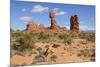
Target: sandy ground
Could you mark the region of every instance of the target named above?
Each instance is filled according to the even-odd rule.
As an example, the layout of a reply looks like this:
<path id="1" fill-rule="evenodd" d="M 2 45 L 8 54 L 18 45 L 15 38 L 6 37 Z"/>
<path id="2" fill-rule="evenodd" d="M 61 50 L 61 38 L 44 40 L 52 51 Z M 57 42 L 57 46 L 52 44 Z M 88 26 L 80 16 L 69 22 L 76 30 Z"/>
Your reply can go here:
<path id="1" fill-rule="evenodd" d="M 45 64 L 60 63 L 65 63 L 80 62 L 85 62 L 90 61 L 90 57 L 85 56 L 81 55 L 83 56 L 78 56 L 78 55 L 80 52 L 80 50 L 84 50 L 85 51 L 87 49 L 95 49 L 95 43 L 87 42 L 89 43 L 84 44 L 82 43 L 81 45 L 80 41 L 82 40 L 78 39 L 80 40 L 77 39 L 75 40 L 74 41 L 71 45 L 66 45 L 63 43 L 59 43 L 55 42 L 53 43 L 58 45 L 60 46 L 56 48 L 52 47 L 53 44 L 49 43 L 44 43 L 46 42 L 42 43 L 44 42 L 38 42 L 34 44 L 38 47 L 44 48 L 42 49 L 45 50 L 45 46 L 47 45 L 51 46 L 49 48 L 49 52 L 51 49 L 57 57 L 56 60 L 56 62 L 54 62 L 50 61 L 50 59 L 49 56 L 50 56 L 49 54 L 47 58 L 46 56 L 46 61 L 44 62 L 39 62 L 35 64 Z M 37 54 L 33 54 L 29 55 L 30 54 L 25 54 L 25 56 L 15 55 L 12 56 L 11 60 L 11 64 L 18 65 L 26 64 L 27 65 L 31 65 L 33 61 L 34 63 L 35 60 L 34 59 Z M 33 49 L 32 51 L 34 52 L 36 50 Z"/>

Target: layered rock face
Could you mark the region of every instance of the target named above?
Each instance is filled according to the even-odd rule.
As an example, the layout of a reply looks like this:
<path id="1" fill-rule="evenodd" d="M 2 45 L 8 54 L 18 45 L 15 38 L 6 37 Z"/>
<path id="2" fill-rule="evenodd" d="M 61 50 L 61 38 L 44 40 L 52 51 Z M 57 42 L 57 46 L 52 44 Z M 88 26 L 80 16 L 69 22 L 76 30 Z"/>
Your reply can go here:
<path id="1" fill-rule="evenodd" d="M 41 24 L 37 24 L 36 22 L 30 21 L 29 21 L 27 25 L 26 31 L 27 30 L 31 32 L 32 31 L 43 31 L 44 30 L 44 26 Z"/>
<path id="2" fill-rule="evenodd" d="M 71 16 L 70 19 L 70 30 L 74 32 L 79 32 L 79 20 L 77 15 L 73 15 L 75 16 Z"/>
<path id="3" fill-rule="evenodd" d="M 49 16 L 51 20 L 51 24 L 50 29 L 58 30 L 58 26 L 55 19 L 55 14 L 54 10 L 51 10 Z"/>

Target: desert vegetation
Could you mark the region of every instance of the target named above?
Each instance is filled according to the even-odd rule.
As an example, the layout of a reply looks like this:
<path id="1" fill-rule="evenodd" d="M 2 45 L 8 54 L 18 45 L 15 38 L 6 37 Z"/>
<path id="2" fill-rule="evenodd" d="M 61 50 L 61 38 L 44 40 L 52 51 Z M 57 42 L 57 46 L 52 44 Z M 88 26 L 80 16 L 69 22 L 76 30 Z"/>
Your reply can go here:
<path id="1" fill-rule="evenodd" d="M 95 33 L 93 32 L 82 32 L 79 34 L 79 38 L 89 40 L 87 41 L 95 42 Z"/>
<path id="2" fill-rule="evenodd" d="M 94 44 L 95 40 L 95 35 L 92 31 L 91 33 L 83 32 L 76 34 L 69 34 L 72 32 L 66 33 L 62 32 L 60 33 L 56 33 L 56 35 L 55 37 L 55 33 L 47 33 L 43 32 L 35 33 L 30 32 L 18 31 L 12 31 L 11 34 L 11 58 L 13 58 L 15 56 L 20 56 L 25 57 L 27 55 L 28 57 L 32 57 L 32 61 L 30 63 L 31 65 L 38 64 L 45 64 L 42 62 L 53 63 L 60 63 L 58 62 L 59 56 L 56 51 L 61 49 L 62 52 L 61 53 L 57 52 L 60 54 L 64 55 L 63 54 L 71 56 L 76 55 L 80 58 L 80 61 L 95 61 L 95 52 L 94 45 L 91 44 Z M 28 64 L 24 62 L 20 65 L 28 65 Z M 67 59 L 63 62 L 67 62 L 68 61 Z M 88 59 L 88 60 L 86 59 L 87 57 Z M 77 53 L 74 52 L 76 51 Z M 62 60 L 64 60 L 63 58 Z"/>

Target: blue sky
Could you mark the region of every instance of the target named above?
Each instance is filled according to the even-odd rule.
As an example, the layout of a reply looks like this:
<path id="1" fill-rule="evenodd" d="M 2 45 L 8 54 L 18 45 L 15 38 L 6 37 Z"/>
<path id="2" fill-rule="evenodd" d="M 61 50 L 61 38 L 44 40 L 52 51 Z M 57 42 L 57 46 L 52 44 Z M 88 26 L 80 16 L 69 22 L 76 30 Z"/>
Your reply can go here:
<path id="1" fill-rule="evenodd" d="M 62 27 L 64 26 L 64 27 L 66 26 L 69 30 L 70 22 L 70 16 L 75 15 L 75 14 L 79 16 L 80 28 L 80 30 L 84 31 L 91 30 L 95 30 L 95 6 L 83 5 L 62 4 L 46 3 L 34 2 L 30 2 L 14 1 L 15 0 L 11 1 L 11 28 L 16 29 L 14 30 L 18 29 L 22 30 L 26 28 L 26 25 L 29 20 L 32 20 L 37 22 L 41 24 L 44 24 L 44 26 L 50 26 L 50 24 L 49 13 L 51 9 L 54 9 L 56 14 L 56 20 L 58 25 Z"/>

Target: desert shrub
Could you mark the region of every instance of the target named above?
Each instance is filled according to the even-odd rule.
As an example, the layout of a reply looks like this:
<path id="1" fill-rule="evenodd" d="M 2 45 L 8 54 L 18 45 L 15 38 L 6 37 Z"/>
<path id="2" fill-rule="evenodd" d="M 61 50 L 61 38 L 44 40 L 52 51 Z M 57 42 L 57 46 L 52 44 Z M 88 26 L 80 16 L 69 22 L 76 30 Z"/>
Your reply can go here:
<path id="1" fill-rule="evenodd" d="M 17 37 L 19 37 L 24 34 L 21 32 L 11 32 L 11 37 L 16 38 Z"/>
<path id="2" fill-rule="evenodd" d="M 42 62 L 46 61 L 45 60 L 45 57 L 41 55 L 37 55 L 36 57 L 35 55 L 35 63 Z"/>
<path id="3" fill-rule="evenodd" d="M 79 36 L 79 38 L 84 39 L 86 39 L 88 36 L 88 34 L 84 33 L 80 33 Z"/>
<path id="4" fill-rule="evenodd" d="M 50 50 L 51 51 L 47 51 L 49 50 L 49 45 L 48 45 L 44 47 L 47 49 L 45 50 L 44 50 L 40 47 L 37 48 L 38 53 L 35 57 L 35 61 L 36 59 L 35 63 L 41 62 L 45 62 L 48 57 L 51 59 L 49 60 L 56 62 L 56 60 L 57 56 L 53 54 L 55 53 L 54 52 Z"/>
<path id="5" fill-rule="evenodd" d="M 23 56 L 25 55 L 25 52 L 21 53 L 23 52 L 17 51 L 13 54 Z"/>
<path id="6" fill-rule="evenodd" d="M 45 40 L 50 39 L 50 35 L 43 32 L 40 32 L 38 36 L 38 39 L 41 40 Z"/>
<path id="7" fill-rule="evenodd" d="M 37 48 L 38 54 L 39 55 L 40 55 L 44 57 L 47 57 L 49 53 L 48 52 L 49 48 L 48 48 L 45 50 L 44 50 L 40 47 Z"/>
<path id="8" fill-rule="evenodd" d="M 32 52 L 34 53 L 30 53 L 33 54 L 37 54 L 37 52 Z"/>
<path id="9" fill-rule="evenodd" d="M 45 48 L 49 48 L 49 45 L 46 45 Z"/>
<path id="10" fill-rule="evenodd" d="M 70 32 L 70 36 L 73 38 L 74 38 L 78 37 L 78 33 L 74 32 Z"/>
<path id="11" fill-rule="evenodd" d="M 95 49 L 87 49 L 83 50 L 80 50 L 80 53 L 77 55 L 80 56 L 89 57 L 90 59 L 90 61 L 95 61 Z"/>
<path id="12" fill-rule="evenodd" d="M 71 35 L 70 37 L 70 33 L 69 35 L 64 33 L 60 33 L 62 34 L 59 34 L 59 38 L 62 39 L 64 43 L 71 44 L 72 42 L 73 41 Z"/>
<path id="13" fill-rule="evenodd" d="M 85 45 L 86 43 L 87 45 L 87 40 L 82 40 L 80 41 L 78 42 Z"/>
<path id="14" fill-rule="evenodd" d="M 72 42 L 72 38 L 68 36 L 67 38 L 64 38 L 64 42 L 68 44 L 71 44 Z"/>
<path id="15" fill-rule="evenodd" d="M 15 41 L 14 43 L 13 41 L 13 49 L 18 50 L 18 51 L 22 51 L 22 52 L 26 50 L 31 50 L 32 48 L 31 44 L 32 40 L 32 35 L 33 37 L 32 33 L 25 33 L 21 32 L 17 32 L 13 34 L 14 36 L 15 38 L 16 36 Z M 17 49 L 15 49 L 15 48 L 16 48 Z"/>
<path id="16" fill-rule="evenodd" d="M 88 41 L 95 42 L 95 33 L 91 33 L 87 39 Z"/>
<path id="17" fill-rule="evenodd" d="M 42 49 L 43 48 L 39 47 L 38 46 L 37 51 L 41 52 L 39 51 L 42 51 Z"/>
<path id="18" fill-rule="evenodd" d="M 36 41 L 34 42 L 38 41 L 39 33 L 34 33 L 32 37 L 33 41 Z"/>
<path id="19" fill-rule="evenodd" d="M 51 55 L 50 59 L 52 60 L 50 61 L 56 62 L 57 56 L 55 55 Z"/>
<path id="20" fill-rule="evenodd" d="M 45 60 L 45 57 L 43 49 L 40 47 L 37 48 L 38 53 L 35 57 L 35 63 L 42 62 L 46 61 Z"/>
<path id="21" fill-rule="evenodd" d="M 95 49 L 91 49 L 90 52 L 90 56 L 95 59 Z"/>
<path id="22" fill-rule="evenodd" d="M 87 41 L 95 42 L 95 33 L 90 32 L 92 33 L 85 33 L 83 32 L 79 34 L 79 38 L 89 40 Z"/>
<path id="23" fill-rule="evenodd" d="M 67 37 L 67 34 L 63 33 L 61 33 L 58 35 L 60 39 L 63 39 Z"/>
<path id="24" fill-rule="evenodd" d="M 54 53 L 51 49 L 49 53 L 52 55 L 54 54 Z"/>
<path id="25" fill-rule="evenodd" d="M 89 60 L 94 62 L 95 60 L 95 58 L 92 58 Z"/>
<path id="26" fill-rule="evenodd" d="M 19 42 L 21 46 L 20 45 L 19 50 L 24 51 L 24 50 L 32 47 L 30 44 L 31 43 L 31 39 L 32 37 L 28 34 L 26 34 L 17 41 Z"/>

